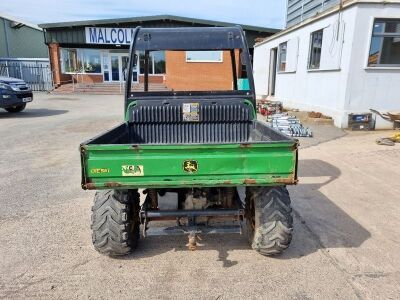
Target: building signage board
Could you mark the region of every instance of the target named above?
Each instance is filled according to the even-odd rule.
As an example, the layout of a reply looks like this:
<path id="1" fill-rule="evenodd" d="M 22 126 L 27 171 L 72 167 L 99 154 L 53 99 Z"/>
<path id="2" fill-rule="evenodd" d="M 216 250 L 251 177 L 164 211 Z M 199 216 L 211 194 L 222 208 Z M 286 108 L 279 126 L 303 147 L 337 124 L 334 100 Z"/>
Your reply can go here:
<path id="1" fill-rule="evenodd" d="M 128 45 L 131 43 L 131 39 L 133 32 L 135 28 L 116 28 L 94 27 L 85 27 L 85 31 L 86 41 L 87 44 L 99 44 L 122 45 Z"/>

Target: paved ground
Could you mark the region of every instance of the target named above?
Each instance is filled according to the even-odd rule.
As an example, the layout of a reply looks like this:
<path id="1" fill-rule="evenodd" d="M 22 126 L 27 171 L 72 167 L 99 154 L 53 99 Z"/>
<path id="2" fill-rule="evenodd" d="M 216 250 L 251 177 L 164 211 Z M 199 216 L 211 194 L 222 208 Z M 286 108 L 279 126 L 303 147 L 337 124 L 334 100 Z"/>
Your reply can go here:
<path id="1" fill-rule="evenodd" d="M 92 249 L 89 226 L 93 193 L 80 190 L 80 172 L 78 146 L 80 142 L 120 122 L 122 118 L 122 98 L 114 96 L 58 96 L 37 94 L 34 101 L 23 114 L 12 115 L 0 111 L 0 298 L 120 298 L 205 299 L 256 298 L 265 299 L 329 299 L 333 298 L 354 299 L 397 299 L 400 294 L 400 213 L 399 209 L 400 145 L 393 147 L 378 146 L 373 143 L 376 138 L 390 132 L 356 133 L 344 133 L 332 127 L 315 128 L 315 140 L 303 140 L 299 166 L 302 184 L 290 188 L 295 212 L 295 233 L 291 247 L 280 258 L 267 258 L 254 253 L 242 236 L 204 237 L 204 247 L 194 253 L 186 251 L 184 237 L 153 237 L 141 241 L 138 251 L 124 259 L 112 259 L 100 255 Z"/>

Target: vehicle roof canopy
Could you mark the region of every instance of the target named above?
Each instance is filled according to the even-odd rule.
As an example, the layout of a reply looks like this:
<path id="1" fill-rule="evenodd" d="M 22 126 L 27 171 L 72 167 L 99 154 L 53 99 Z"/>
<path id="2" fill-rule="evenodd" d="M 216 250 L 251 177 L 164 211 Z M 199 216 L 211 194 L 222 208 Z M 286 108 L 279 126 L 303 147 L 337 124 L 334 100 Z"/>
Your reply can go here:
<path id="1" fill-rule="evenodd" d="M 236 27 L 196 27 L 162 28 L 140 28 L 137 37 L 134 47 L 137 50 L 197 50 L 201 51 L 208 50 L 218 50 L 241 49 L 245 49 L 247 45 L 242 28 L 238 26 Z"/>

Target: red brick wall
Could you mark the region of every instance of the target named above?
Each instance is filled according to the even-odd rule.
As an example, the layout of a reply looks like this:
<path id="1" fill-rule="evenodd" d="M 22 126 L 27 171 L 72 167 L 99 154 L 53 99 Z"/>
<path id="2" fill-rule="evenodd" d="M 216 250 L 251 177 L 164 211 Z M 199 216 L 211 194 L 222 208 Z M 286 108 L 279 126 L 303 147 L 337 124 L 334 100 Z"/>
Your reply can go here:
<path id="1" fill-rule="evenodd" d="M 103 75 L 101 74 L 81 74 L 77 75 L 73 75 L 74 82 L 85 83 L 99 83 L 103 82 Z M 70 76 L 71 78 L 71 75 Z"/>
<path id="2" fill-rule="evenodd" d="M 223 51 L 223 62 L 186 62 L 186 55 L 185 51 L 166 51 L 166 84 L 168 88 L 179 91 L 190 90 L 194 91 L 211 90 L 232 90 L 232 81 L 233 81 L 230 51 Z M 238 57 L 238 53 L 236 50 L 236 58 Z"/>
<path id="3" fill-rule="evenodd" d="M 53 76 L 53 81 L 55 85 L 60 85 L 61 83 L 61 69 L 59 55 L 59 45 L 56 43 L 52 43 L 48 45 L 49 51 L 49 57 L 51 68 L 51 69 Z"/>
<path id="4" fill-rule="evenodd" d="M 164 75 L 149 75 L 149 83 L 156 83 L 160 84 L 164 83 Z M 139 83 L 144 83 L 144 75 L 140 75 L 139 78 Z"/>

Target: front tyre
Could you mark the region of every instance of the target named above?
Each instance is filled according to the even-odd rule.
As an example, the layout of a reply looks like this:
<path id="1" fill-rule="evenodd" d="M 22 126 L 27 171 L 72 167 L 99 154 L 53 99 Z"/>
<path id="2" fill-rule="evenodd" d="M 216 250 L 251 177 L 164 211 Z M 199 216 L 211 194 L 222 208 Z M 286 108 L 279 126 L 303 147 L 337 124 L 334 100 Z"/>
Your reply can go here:
<path id="1" fill-rule="evenodd" d="M 139 209 L 139 204 L 140 198 L 139 193 L 135 190 L 108 190 L 104 191 L 100 191 L 96 193 L 92 210 L 92 222 L 91 226 L 92 232 L 92 241 L 95 249 L 101 253 L 110 256 L 122 256 L 130 253 L 136 248 L 140 234 Z"/>
<path id="2" fill-rule="evenodd" d="M 11 107 L 5 108 L 6 111 L 12 113 L 16 113 L 20 112 L 24 110 L 26 106 L 26 104 L 22 104 L 20 105 L 13 106 Z"/>
<path id="3" fill-rule="evenodd" d="M 246 222 L 249 239 L 252 248 L 261 254 L 267 256 L 280 254 L 289 247 L 292 238 L 293 222 L 291 203 L 289 194 L 286 187 L 276 186 L 278 187 L 248 187 L 246 191 Z"/>

